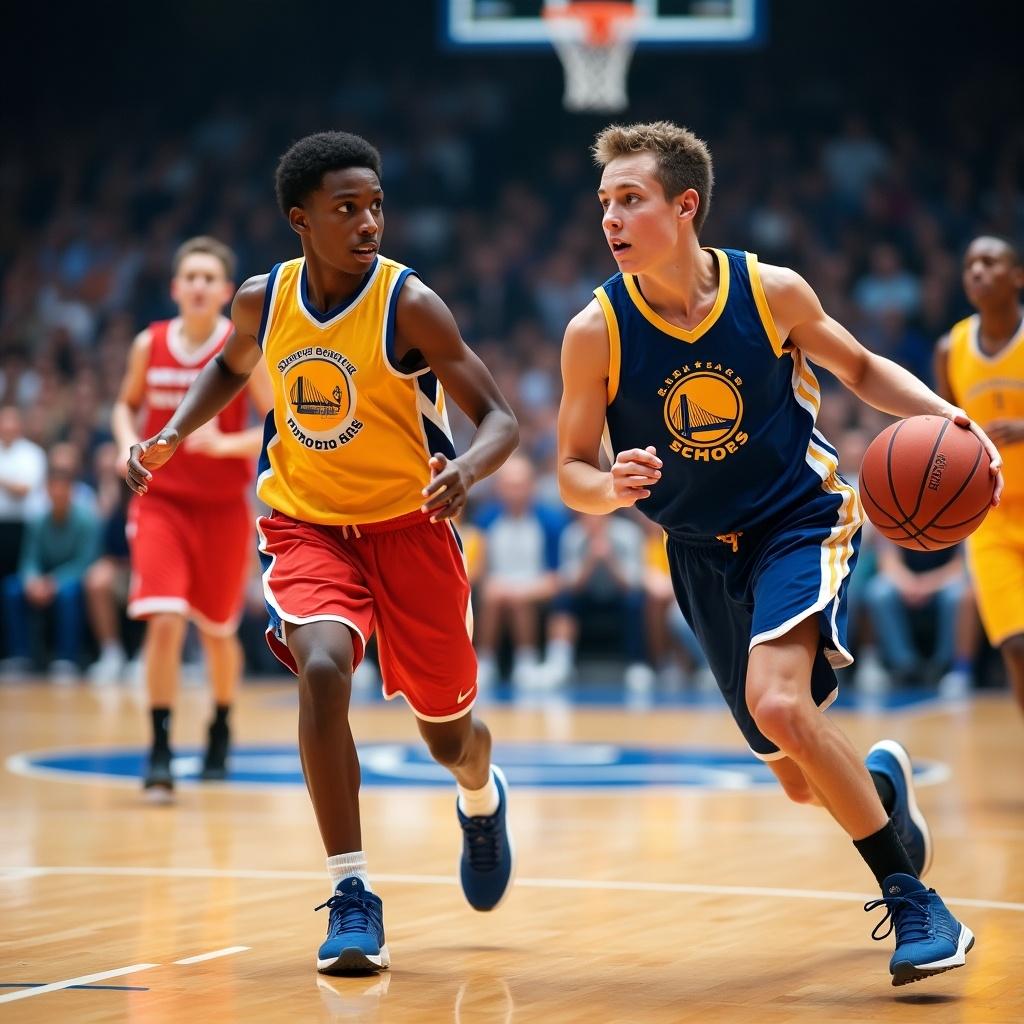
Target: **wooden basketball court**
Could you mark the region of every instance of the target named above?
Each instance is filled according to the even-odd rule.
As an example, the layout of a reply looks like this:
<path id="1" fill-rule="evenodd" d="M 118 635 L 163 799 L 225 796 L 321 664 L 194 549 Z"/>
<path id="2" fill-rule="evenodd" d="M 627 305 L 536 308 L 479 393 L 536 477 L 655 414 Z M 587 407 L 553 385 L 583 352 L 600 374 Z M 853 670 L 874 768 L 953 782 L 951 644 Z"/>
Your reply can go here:
<path id="1" fill-rule="evenodd" d="M 146 806 L 133 779 L 27 773 L 26 751 L 140 748 L 145 719 L 132 692 L 7 685 L 0 692 L 0 987 L 0 1021 L 275 1022 L 279 1021 L 596 1022 L 1024 1021 L 1024 724 L 1009 700 L 997 695 L 958 708 L 929 704 L 891 712 L 833 711 L 862 749 L 887 734 L 934 764 L 936 783 L 918 788 L 937 846 L 930 880 L 978 936 L 967 967 L 899 990 L 889 986 L 891 939 L 875 944 L 869 934 L 880 913 L 864 914 L 860 904 L 875 895 L 869 874 L 848 841 L 820 810 L 790 805 L 776 788 L 742 788 L 723 770 L 719 788 L 670 787 L 513 787 L 510 807 L 519 856 L 516 890 L 493 915 L 477 915 L 465 905 L 453 875 L 461 838 L 454 818 L 454 788 L 368 787 L 363 796 L 364 843 L 376 889 L 383 897 L 393 969 L 383 975 L 350 979 L 318 977 L 312 964 L 327 921 L 312 908 L 329 895 L 319 841 L 304 791 L 298 785 L 180 786 L 176 807 Z M 723 708 L 576 706 L 556 702 L 536 707 L 483 705 L 480 710 L 501 742 L 709 748 L 742 752 L 742 743 Z M 234 723 L 240 745 L 294 743 L 293 693 L 287 686 L 249 686 Z M 417 732 L 406 708 L 373 704 L 352 713 L 357 739 L 412 743 Z M 196 746 L 205 724 L 206 697 L 186 690 L 173 728 L 176 744 Z"/>

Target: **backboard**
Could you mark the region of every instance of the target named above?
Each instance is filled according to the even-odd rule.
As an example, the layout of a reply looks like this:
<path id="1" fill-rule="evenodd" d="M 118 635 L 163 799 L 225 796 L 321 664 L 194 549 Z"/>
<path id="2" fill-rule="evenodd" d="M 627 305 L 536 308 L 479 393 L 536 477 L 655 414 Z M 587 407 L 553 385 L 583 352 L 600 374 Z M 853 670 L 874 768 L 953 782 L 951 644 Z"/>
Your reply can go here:
<path id="1" fill-rule="evenodd" d="M 631 35 L 637 46 L 675 48 L 747 46 L 755 45 L 762 41 L 765 0 L 633 0 L 636 12 Z M 551 46 L 551 28 L 542 15 L 545 7 L 564 7 L 570 0 L 442 0 L 442 36 L 446 45 L 455 48 L 546 48 Z"/>

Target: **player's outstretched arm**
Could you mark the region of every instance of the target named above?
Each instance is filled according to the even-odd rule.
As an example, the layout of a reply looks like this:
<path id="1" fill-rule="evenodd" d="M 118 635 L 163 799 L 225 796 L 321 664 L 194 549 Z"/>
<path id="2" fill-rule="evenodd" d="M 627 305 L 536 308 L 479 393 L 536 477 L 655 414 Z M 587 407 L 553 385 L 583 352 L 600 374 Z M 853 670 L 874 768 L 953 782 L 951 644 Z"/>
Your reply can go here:
<path id="1" fill-rule="evenodd" d="M 516 418 L 486 366 L 464 342 L 451 312 L 440 297 L 415 277 L 410 277 L 401 291 L 396 316 L 396 346 L 399 359 L 417 350 L 448 394 L 475 424 L 477 429 L 467 450 L 456 459 L 450 460 L 442 453 L 434 453 L 430 460 L 431 480 L 425 488 L 423 510 L 430 513 L 432 521 L 454 518 L 464 509 L 469 487 L 502 465 L 520 442 Z"/>
<path id="2" fill-rule="evenodd" d="M 206 365 L 192 385 L 168 423 L 159 434 L 132 445 L 128 465 L 128 485 L 138 494 L 146 493 L 152 473 L 170 458 L 183 438 L 221 411 L 247 384 L 250 374 L 262 356 L 258 336 L 267 282 L 267 274 L 248 279 L 234 296 L 231 315 L 235 330 L 216 358 Z"/>
<path id="3" fill-rule="evenodd" d="M 590 514 L 604 514 L 629 506 L 650 495 L 650 488 L 660 479 L 662 463 L 653 446 L 618 453 L 610 471 L 601 470 L 600 451 L 608 404 L 609 340 L 603 312 L 596 299 L 573 319 L 566 328 L 561 355 L 563 390 L 558 419 L 558 482 L 562 499 L 571 509 Z"/>
<path id="4" fill-rule="evenodd" d="M 816 363 L 831 371 L 845 386 L 865 402 L 882 411 L 898 417 L 932 415 L 944 417 L 975 433 L 987 450 L 995 483 L 993 504 L 998 504 L 1003 485 L 1001 468 L 1002 460 L 996 447 L 982 428 L 968 417 L 964 411 L 933 391 L 910 371 L 890 360 L 866 349 L 847 330 L 824 311 L 815 293 L 801 276 L 786 268 L 762 266 L 762 281 L 778 334 Z"/>

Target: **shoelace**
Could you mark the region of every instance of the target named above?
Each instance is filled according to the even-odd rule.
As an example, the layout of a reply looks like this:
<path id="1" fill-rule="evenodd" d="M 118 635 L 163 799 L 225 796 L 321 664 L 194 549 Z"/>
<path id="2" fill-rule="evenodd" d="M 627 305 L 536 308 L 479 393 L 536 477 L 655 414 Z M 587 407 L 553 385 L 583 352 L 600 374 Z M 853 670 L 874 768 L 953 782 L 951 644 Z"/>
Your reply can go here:
<path id="1" fill-rule="evenodd" d="M 468 846 L 468 855 L 471 867 L 477 871 L 487 872 L 495 869 L 499 859 L 500 833 L 496 826 L 496 816 L 467 818 L 463 825 L 465 839 Z"/>
<path id="2" fill-rule="evenodd" d="M 877 942 L 883 940 L 896 929 L 898 943 L 930 940 L 934 933 L 928 890 L 916 894 L 885 897 L 870 901 L 864 905 L 864 911 L 869 912 L 881 906 L 886 906 L 886 914 L 873 928 L 871 935 Z M 888 928 L 881 934 L 877 933 L 888 921 Z"/>
<path id="3" fill-rule="evenodd" d="M 378 923 L 372 907 L 364 899 L 359 896 L 336 892 L 333 896 L 315 908 L 316 912 L 328 907 L 331 911 L 329 931 L 331 936 L 349 932 L 376 932 Z"/>

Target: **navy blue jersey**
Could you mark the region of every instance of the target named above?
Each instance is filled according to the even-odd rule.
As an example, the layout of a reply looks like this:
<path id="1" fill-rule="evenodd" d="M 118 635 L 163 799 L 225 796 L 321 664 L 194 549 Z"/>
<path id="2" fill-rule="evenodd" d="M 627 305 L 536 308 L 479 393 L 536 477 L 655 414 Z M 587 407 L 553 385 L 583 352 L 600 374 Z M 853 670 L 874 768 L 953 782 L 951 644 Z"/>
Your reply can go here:
<path id="1" fill-rule="evenodd" d="M 756 255 L 740 251 L 713 249 L 719 264 L 719 291 L 715 304 L 701 323 L 689 331 L 665 321 L 646 303 L 634 275 L 617 274 L 595 291 L 607 320 L 610 348 L 606 442 L 614 452 L 654 445 L 663 463 L 662 478 L 636 507 L 673 536 L 720 536 L 761 527 L 823 490 L 842 496 L 841 506 L 851 519 L 859 516 L 859 503 L 854 491 L 837 474 L 837 452 L 814 428 L 821 393 L 811 367 L 798 349 L 790 350 L 778 336 L 760 280 Z"/>

